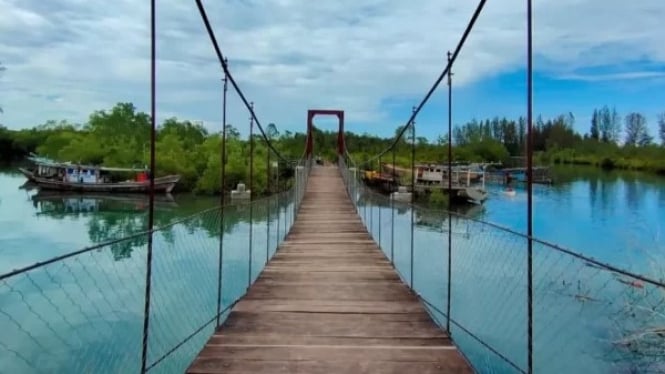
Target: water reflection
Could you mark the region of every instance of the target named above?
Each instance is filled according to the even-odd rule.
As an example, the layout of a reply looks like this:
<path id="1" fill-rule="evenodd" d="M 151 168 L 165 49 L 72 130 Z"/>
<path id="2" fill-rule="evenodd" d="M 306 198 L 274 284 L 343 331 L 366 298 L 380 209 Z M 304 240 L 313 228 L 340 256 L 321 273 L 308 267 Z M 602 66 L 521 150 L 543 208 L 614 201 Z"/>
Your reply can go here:
<path id="1" fill-rule="evenodd" d="M 444 211 L 440 210 L 422 209 L 423 208 L 415 210 L 415 222 L 417 227 L 430 231 L 441 232 L 447 232 L 447 222 L 448 214 Z M 464 204 L 462 205 L 455 205 L 450 209 L 454 214 L 452 220 L 458 222 L 460 218 L 481 219 L 486 207 L 482 205 L 472 204 Z"/>
<path id="2" fill-rule="evenodd" d="M 591 179 L 589 183 L 589 187 L 590 207 L 593 213 L 595 207 L 596 207 L 598 199 L 598 192 L 599 188 L 597 179 Z"/>
<path id="3" fill-rule="evenodd" d="M 20 243 L 2 248 L 9 259 L 15 250 L 23 255 L 8 262 L 12 269 L 90 245 L 112 242 L 95 249 L 13 276 L 0 283 L 0 326 L 6 339 L 0 339 L 0 361 L 5 372 L 138 372 L 142 345 L 147 263 L 147 236 L 143 233 L 147 223 L 147 197 L 140 195 L 85 195 L 33 193 L 18 189 L 17 183 L 12 189 L 14 196 L 5 200 L 20 214 L 9 218 L 31 223 L 25 227 L 34 233 L 31 241 L 6 230 L 0 233 L 6 238 L 11 234 L 20 238 Z M 218 209 L 219 199 L 183 196 L 159 197 L 155 212 L 156 231 L 153 236 L 150 324 L 148 335 L 148 359 L 151 364 L 168 355 L 153 372 L 183 372 L 212 332 L 211 317 L 234 301 L 247 290 L 249 279 L 255 279 L 286 234 L 293 219 L 293 205 L 285 193 L 249 202 L 225 205 L 223 211 Z M 73 238 L 85 237 L 84 245 L 71 245 Z M 186 342 L 187 336 L 203 326 L 203 331 Z M 168 356 L 170 350 L 186 341 L 176 352 Z M 223 243 L 223 262 L 219 262 Z M 39 340 L 31 338 L 38 332 Z M 19 357 L 11 352 L 22 352 Z"/>
<path id="4" fill-rule="evenodd" d="M 415 230 L 410 230 L 411 212 L 406 204 L 396 204 L 394 215 L 388 197 L 374 194 L 360 195 L 359 206 L 363 221 L 388 258 L 392 259 L 401 278 L 414 287 L 415 291 L 444 312 L 448 305 L 447 296 L 450 289 L 450 314 L 455 322 L 451 329 L 456 342 L 478 371 L 492 373 L 514 372 L 510 365 L 475 340 L 479 339 L 522 369 L 526 367 L 527 327 L 527 242 L 524 237 L 481 222 L 456 216 L 452 221 L 450 288 L 448 283 L 447 214 L 417 206 L 414 212 Z M 588 373 L 629 372 L 662 372 L 665 343 L 663 339 L 665 320 L 665 289 L 625 273 L 616 271 L 536 241 L 533 252 L 533 323 L 535 372 L 563 373 L 584 371 Z M 485 213 L 482 206 L 459 206 L 460 213 L 475 218 Z M 445 321 L 445 317 L 438 312 L 431 311 L 439 321 Z M 648 192 L 649 186 L 640 186 L 641 191 Z M 604 182 L 598 179 L 597 185 L 602 186 Z M 469 331 L 478 338 L 471 338 Z"/>
<path id="5" fill-rule="evenodd" d="M 609 178 L 607 179 L 602 179 L 600 183 L 600 209 L 603 215 L 612 214 L 614 211 L 614 204 L 612 203 L 613 197 L 616 192 L 616 188 L 617 178 Z"/>
<path id="6" fill-rule="evenodd" d="M 640 195 L 639 186 L 637 185 L 637 181 L 633 178 L 628 177 L 624 177 L 625 199 L 628 207 L 634 209 L 638 207 L 639 199 Z"/>
<path id="7" fill-rule="evenodd" d="M 53 218 L 61 218 L 68 215 L 84 215 L 94 213 L 114 212 L 133 213 L 145 212 L 149 205 L 149 199 L 147 195 L 133 194 L 75 194 L 46 191 L 40 191 L 31 196 L 32 204 L 37 211 L 37 215 L 47 215 Z M 155 210 L 175 209 L 179 207 L 171 194 L 155 196 Z"/>
<path id="8" fill-rule="evenodd" d="M 85 220 L 89 242 L 93 245 L 119 240 L 109 245 L 115 261 L 130 258 L 133 250 L 147 244 L 147 235 L 135 235 L 147 230 L 149 199 L 147 195 L 131 194 L 82 194 L 41 191 L 28 196 L 37 216 L 58 220 L 73 218 Z M 220 236 L 220 210 L 214 208 L 219 206 L 219 201 L 211 198 L 177 198 L 169 194 L 155 196 L 155 225 L 157 232 L 168 244 L 175 243 L 177 227 L 183 227 L 185 235 L 201 231 L 208 237 L 212 238 Z M 289 204 L 285 195 L 281 194 L 265 199 L 260 199 L 252 203 L 251 215 L 253 223 L 259 225 L 266 222 L 269 211 L 272 218 L 278 210 L 283 212 Z M 250 219 L 250 202 L 228 202 L 224 206 L 224 232 L 230 234 L 239 223 L 248 223 Z M 80 235 L 80 231 L 62 234 Z"/>
<path id="9" fill-rule="evenodd" d="M 398 201 L 391 201 L 390 196 L 368 189 L 358 194 L 357 206 L 361 217 L 368 223 L 368 229 L 378 233 L 382 230 L 388 234 L 382 236 L 378 235 L 376 239 L 382 245 L 394 246 L 394 244 L 386 241 L 391 240 L 390 229 L 395 225 L 401 225 L 400 230 L 404 230 L 404 226 L 409 227 L 411 223 L 411 204 Z M 448 212 L 442 208 L 431 208 L 427 206 L 427 202 L 416 201 L 414 212 L 414 227 L 420 232 L 427 232 L 435 234 L 448 232 Z M 470 234 L 468 219 L 480 220 L 486 213 L 486 207 L 482 205 L 469 203 L 459 203 L 452 206 L 450 210 L 452 214 L 452 235 L 468 238 Z M 400 240 L 411 237 L 407 235 L 394 240 Z"/>

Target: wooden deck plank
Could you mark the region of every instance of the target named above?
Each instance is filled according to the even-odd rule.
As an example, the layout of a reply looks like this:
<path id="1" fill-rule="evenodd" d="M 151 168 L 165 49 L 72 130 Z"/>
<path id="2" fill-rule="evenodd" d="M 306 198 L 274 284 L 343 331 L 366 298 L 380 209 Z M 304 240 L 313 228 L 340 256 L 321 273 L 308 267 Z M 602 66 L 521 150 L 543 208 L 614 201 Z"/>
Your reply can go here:
<path id="1" fill-rule="evenodd" d="M 455 353 L 456 348 L 450 345 L 442 346 L 361 346 L 357 345 L 349 346 L 314 345 L 289 345 L 245 346 L 241 345 L 229 346 L 221 346 L 209 345 L 200 353 L 199 358 L 233 359 L 238 360 L 242 359 L 249 360 L 279 360 L 287 358 L 293 361 L 309 361 L 325 359 L 327 361 L 386 361 L 419 362 L 439 362 L 446 361 L 451 352 Z"/>
<path id="2" fill-rule="evenodd" d="M 390 313 L 371 314 L 361 313 L 321 312 L 319 313 L 307 312 L 306 316 L 317 320 L 315 321 L 302 321 L 304 313 L 291 311 L 277 312 L 273 312 L 269 315 L 280 323 L 289 324 L 326 324 L 331 326 L 338 325 L 364 324 L 362 325 L 389 323 L 430 322 L 430 316 L 423 310 L 408 314 Z M 237 326 L 244 324 L 261 323 L 265 314 L 251 311 L 237 312 L 228 318 L 228 326 Z"/>
<path id="3" fill-rule="evenodd" d="M 206 358 L 198 358 L 187 372 L 194 374 L 215 374 L 219 373 L 230 374 L 286 374 L 297 373 L 320 374 L 373 374 L 377 373 L 386 374 L 403 374 L 408 373 L 429 374 L 452 373 L 466 373 L 470 372 L 467 365 L 456 359 L 455 354 L 449 353 L 450 360 L 443 362 L 405 362 L 383 361 L 370 361 L 366 360 L 356 361 L 343 360 L 339 361 L 296 361 L 283 359 L 271 361 L 261 360 L 260 361 Z"/>
<path id="4" fill-rule="evenodd" d="M 316 166 L 312 171 L 304 198 L 295 223 L 274 257 L 242 300 L 237 304 L 188 369 L 188 373 L 401 373 L 409 372 L 430 373 L 471 373 L 471 369 L 445 332 L 434 323 L 414 294 L 402 281 L 364 227 L 347 195 L 337 168 Z"/>
<path id="5" fill-rule="evenodd" d="M 287 301 L 274 299 L 258 300 L 247 300 L 245 299 L 236 305 L 234 311 L 275 312 L 288 311 L 318 313 L 323 312 L 379 314 L 391 313 L 395 314 L 400 313 L 408 314 L 422 312 L 422 307 L 418 304 L 406 303 L 395 301 L 365 301 L 315 300 L 289 300 Z"/>
<path id="6" fill-rule="evenodd" d="M 283 345 L 286 343 L 293 345 L 328 345 L 351 346 L 393 346 L 398 347 L 403 346 L 407 347 L 422 346 L 448 346 L 452 344 L 448 337 L 418 337 L 404 336 L 370 337 L 330 336 L 282 335 L 284 334 L 260 334 L 256 335 L 246 334 L 232 334 L 220 333 L 213 336 L 208 343 L 209 346 L 254 345 Z"/>
<path id="7" fill-rule="evenodd" d="M 379 271 L 371 272 L 364 274 L 359 274 L 351 272 L 332 271 L 322 272 L 313 272 L 309 271 L 293 272 L 274 270 L 276 271 L 266 271 L 263 281 L 267 283 L 280 283 L 287 284 L 300 282 L 309 284 L 320 283 L 328 284 L 335 283 L 355 283 L 353 284 L 372 282 L 399 282 L 400 280 L 396 273 L 392 273 Z"/>

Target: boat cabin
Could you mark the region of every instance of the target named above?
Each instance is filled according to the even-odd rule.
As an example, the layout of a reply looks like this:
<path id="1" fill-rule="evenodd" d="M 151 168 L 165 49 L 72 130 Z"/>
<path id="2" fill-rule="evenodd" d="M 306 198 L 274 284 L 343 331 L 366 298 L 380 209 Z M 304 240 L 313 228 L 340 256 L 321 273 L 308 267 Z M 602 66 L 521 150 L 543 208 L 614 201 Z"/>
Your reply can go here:
<path id="1" fill-rule="evenodd" d="M 416 183 L 426 185 L 437 185 L 444 184 L 448 179 L 448 166 L 440 164 L 421 164 L 416 166 Z M 466 165 L 462 164 L 456 164 L 452 166 L 452 174 L 453 184 L 461 184 L 469 186 L 473 183 L 478 183 L 482 182 L 484 173 L 482 164 L 470 164 Z"/>
<path id="2" fill-rule="evenodd" d="M 93 169 L 85 167 L 77 166 L 79 167 L 69 167 L 65 169 L 65 174 L 62 181 L 73 183 L 98 183 L 100 176 L 100 172 L 98 168 Z"/>
<path id="3" fill-rule="evenodd" d="M 46 178 L 52 180 L 67 183 L 89 184 L 112 183 L 122 174 L 127 182 L 126 176 L 133 174 L 133 181 L 140 182 L 144 182 L 148 180 L 148 173 L 146 169 L 124 168 L 113 168 L 90 165 L 82 165 L 69 162 L 63 163 L 40 157 L 34 156 L 27 158 L 35 163 L 33 172 L 36 177 Z M 118 174 L 113 177 L 113 173 Z"/>
<path id="4" fill-rule="evenodd" d="M 438 165 L 430 164 L 426 165 L 416 165 L 416 183 L 433 184 L 439 184 L 443 182 L 444 176 L 447 176 L 447 168 L 445 171 L 442 165 Z"/>

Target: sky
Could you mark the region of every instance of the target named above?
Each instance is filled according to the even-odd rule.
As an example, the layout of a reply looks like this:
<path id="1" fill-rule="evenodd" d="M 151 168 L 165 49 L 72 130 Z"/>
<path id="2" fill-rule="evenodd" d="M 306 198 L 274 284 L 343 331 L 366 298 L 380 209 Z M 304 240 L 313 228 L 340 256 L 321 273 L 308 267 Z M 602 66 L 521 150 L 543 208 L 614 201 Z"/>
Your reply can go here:
<path id="1" fill-rule="evenodd" d="M 478 2 L 463 0 L 421 0 L 417 2 L 390 0 L 347 0 L 325 1 L 295 0 L 204 0 L 208 14 L 233 76 L 254 107 L 263 126 L 274 122 L 280 131 L 305 131 L 307 108 L 344 109 L 347 130 L 389 136 L 408 119 L 412 106 L 420 102 L 446 64 L 446 51 L 454 49 Z M 0 0 L 0 62 L 7 68 L 0 76 L 0 123 L 14 129 L 30 127 L 52 119 L 84 123 L 91 111 L 111 108 L 116 102 L 133 102 L 140 111 L 149 111 L 150 45 L 149 0 Z M 534 0 L 534 111 L 546 117 L 572 111 L 578 131 L 587 132 L 592 110 L 608 103 L 624 115 L 632 111 L 644 113 L 654 136 L 657 114 L 665 111 L 665 3 L 661 0 L 637 0 L 630 2 L 615 0 Z M 453 117 L 455 123 L 498 115 L 515 117 L 526 114 L 526 29 L 524 0 L 488 1 L 453 69 Z M 222 72 L 194 0 L 157 0 L 157 120 L 171 117 L 200 121 L 212 132 L 221 129 Z M 417 135 L 433 139 L 447 132 L 447 86 L 443 83 L 416 120 Z M 228 95 L 228 122 L 247 134 L 250 116 L 232 89 Z M 336 130 L 335 118 L 316 117 L 315 123 L 325 130 Z"/>

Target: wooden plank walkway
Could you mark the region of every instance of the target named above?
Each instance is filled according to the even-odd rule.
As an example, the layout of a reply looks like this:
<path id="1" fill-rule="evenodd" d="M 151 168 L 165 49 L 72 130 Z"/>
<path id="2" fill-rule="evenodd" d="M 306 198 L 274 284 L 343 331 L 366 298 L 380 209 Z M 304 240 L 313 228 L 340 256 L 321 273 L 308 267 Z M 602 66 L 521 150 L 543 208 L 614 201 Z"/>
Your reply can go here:
<path id="1" fill-rule="evenodd" d="M 432 320 L 418 300 L 402 282 L 362 224 L 346 192 L 337 167 L 314 167 L 295 224 L 277 253 L 244 298 L 234 307 L 227 320 L 215 333 L 188 369 L 188 373 L 400 373 L 471 373 L 472 370 L 445 333 Z"/>

